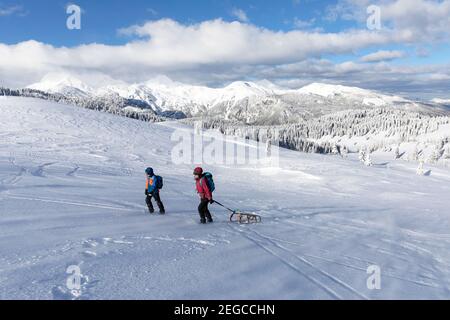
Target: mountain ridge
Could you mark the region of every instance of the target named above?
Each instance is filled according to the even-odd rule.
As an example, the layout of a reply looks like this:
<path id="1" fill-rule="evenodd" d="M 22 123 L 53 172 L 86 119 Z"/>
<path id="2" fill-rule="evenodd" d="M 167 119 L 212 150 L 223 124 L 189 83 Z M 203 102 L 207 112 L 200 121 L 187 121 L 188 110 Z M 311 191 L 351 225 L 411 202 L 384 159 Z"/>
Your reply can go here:
<path id="1" fill-rule="evenodd" d="M 258 82 L 246 81 L 235 81 L 223 87 L 215 88 L 204 86 L 186 84 L 174 81 L 167 77 L 158 77 L 142 83 L 109 85 L 92 88 L 75 77 L 61 76 L 44 77 L 42 81 L 27 87 L 50 93 L 56 93 L 68 96 L 83 98 L 114 96 L 142 102 L 149 108 L 159 115 L 175 113 L 182 114 L 186 117 L 219 117 L 229 120 L 239 121 L 245 124 L 281 124 L 324 115 L 333 112 L 351 109 L 378 108 L 382 107 L 421 112 L 429 114 L 446 112 L 445 105 L 434 101 L 426 103 L 362 88 L 314 82 L 298 89 L 285 89 L 279 87 L 267 80 Z"/>

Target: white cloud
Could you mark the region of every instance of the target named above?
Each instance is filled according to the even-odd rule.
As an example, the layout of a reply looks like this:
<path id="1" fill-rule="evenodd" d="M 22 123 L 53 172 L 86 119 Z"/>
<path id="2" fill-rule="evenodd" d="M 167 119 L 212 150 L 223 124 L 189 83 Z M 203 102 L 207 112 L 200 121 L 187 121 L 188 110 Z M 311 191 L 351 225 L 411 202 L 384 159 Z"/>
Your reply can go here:
<path id="1" fill-rule="evenodd" d="M 391 22 L 396 29 L 407 29 L 412 31 L 423 37 L 431 37 L 435 39 L 446 38 L 450 35 L 450 0 L 435 1 L 413 0 L 396 0 L 398 1 L 389 2 L 381 6 L 382 19 L 385 19 Z"/>
<path id="2" fill-rule="evenodd" d="M 303 20 L 296 17 L 295 17 L 293 21 L 293 24 L 295 28 L 302 29 L 308 28 L 314 25 L 315 21 L 315 19 L 313 18 L 309 20 Z"/>
<path id="3" fill-rule="evenodd" d="M 131 40 L 127 44 L 114 46 L 99 44 L 88 44 L 70 48 L 64 47 L 56 47 L 35 41 L 28 41 L 12 45 L 0 44 L 0 85 L 16 87 L 25 86 L 38 81 L 46 74 L 52 72 L 64 72 L 87 75 L 97 75 L 91 79 L 112 78 L 129 82 L 140 82 L 159 74 L 165 74 L 179 81 L 218 85 L 228 81 L 247 79 L 269 79 L 281 84 L 295 84 L 297 79 L 328 82 L 333 81 L 340 81 L 366 83 L 374 86 L 389 83 L 392 88 L 406 88 L 413 78 L 416 83 L 424 83 L 423 78 L 431 79 L 433 74 L 442 74 L 434 77 L 433 83 L 440 87 L 449 82 L 441 75 L 450 74 L 447 65 L 439 70 L 422 71 L 416 68 L 410 73 L 394 69 L 384 63 L 360 63 L 349 61 L 344 63 L 336 64 L 320 59 L 323 55 L 330 54 L 337 55 L 345 53 L 353 53 L 361 49 L 392 44 L 417 44 L 415 34 L 407 30 L 383 30 L 376 33 L 366 29 L 329 33 L 313 30 L 274 31 L 247 23 L 223 21 L 219 19 L 193 24 L 182 24 L 170 19 L 162 19 L 124 29 L 119 32 L 131 36 Z M 420 74 L 422 78 L 416 76 L 414 72 Z"/>
<path id="4" fill-rule="evenodd" d="M 248 24 L 237 22 L 226 22 L 219 19 L 192 25 L 183 25 L 168 19 L 164 19 L 121 30 L 121 34 L 136 35 L 141 37 L 140 41 L 130 43 L 124 48 L 117 47 L 104 50 L 114 50 L 116 54 L 125 54 L 133 48 L 140 49 L 140 54 L 136 54 L 128 59 L 136 60 L 149 66 L 186 66 L 212 64 L 272 64 L 298 61 L 311 56 L 316 56 L 328 53 L 348 53 L 358 49 L 373 45 L 380 45 L 399 42 L 409 42 L 413 35 L 406 33 L 382 32 L 372 32 L 368 30 L 353 30 L 336 33 L 325 33 L 314 31 L 293 30 L 288 32 L 274 31 Z"/>
<path id="5" fill-rule="evenodd" d="M 244 22 L 249 22 L 249 19 L 245 11 L 241 9 L 237 8 L 233 8 L 231 12 L 231 15 L 239 20 L 239 21 Z"/>
<path id="6" fill-rule="evenodd" d="M 0 17 L 2 16 L 19 15 L 24 15 L 25 13 L 23 7 L 20 5 L 13 5 L 15 6 L 3 7 L 0 6 Z"/>
<path id="7" fill-rule="evenodd" d="M 369 5 L 375 5 L 380 7 L 382 26 L 398 32 L 412 33 L 417 41 L 444 41 L 449 39 L 450 35 L 450 0 L 340 0 L 334 5 L 328 6 L 325 18 L 329 20 L 353 20 L 365 25 L 368 16 L 366 10 Z"/>
<path id="8" fill-rule="evenodd" d="M 367 14 L 366 9 L 369 5 L 373 4 L 377 1 L 363 0 L 338 0 L 337 3 L 328 6 L 325 11 L 324 19 L 329 21 L 344 20 L 348 21 L 352 20 L 362 22 L 367 19 Z"/>
<path id="9" fill-rule="evenodd" d="M 380 51 L 374 52 L 364 56 L 360 58 L 361 61 L 366 62 L 376 62 L 392 60 L 404 57 L 405 56 L 405 52 L 396 50 L 393 51 L 381 50 Z"/>

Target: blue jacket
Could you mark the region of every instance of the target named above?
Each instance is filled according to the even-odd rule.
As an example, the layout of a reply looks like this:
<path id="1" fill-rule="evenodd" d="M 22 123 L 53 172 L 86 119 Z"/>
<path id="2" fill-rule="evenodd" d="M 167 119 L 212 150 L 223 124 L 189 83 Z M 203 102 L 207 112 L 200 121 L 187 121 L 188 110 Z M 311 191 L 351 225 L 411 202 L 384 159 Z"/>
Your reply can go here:
<path id="1" fill-rule="evenodd" d="M 157 179 L 155 175 L 154 175 L 150 177 L 147 177 L 146 185 L 146 189 L 149 194 L 158 192 L 159 190 L 157 187 Z"/>

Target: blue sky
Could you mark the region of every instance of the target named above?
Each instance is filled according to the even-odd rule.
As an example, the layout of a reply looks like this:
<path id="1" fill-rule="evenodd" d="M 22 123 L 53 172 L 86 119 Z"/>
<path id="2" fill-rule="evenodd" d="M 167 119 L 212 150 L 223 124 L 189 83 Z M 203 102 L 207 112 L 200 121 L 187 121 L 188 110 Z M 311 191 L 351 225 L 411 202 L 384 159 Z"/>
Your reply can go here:
<path id="1" fill-rule="evenodd" d="M 325 8 L 336 1 L 324 1 L 310 0 L 298 2 L 291 0 L 245 0 L 240 1 L 226 0 L 167 0 L 163 1 L 141 0 L 100 0 L 92 1 L 80 0 L 76 1 L 40 0 L 28 0 L 16 1 L 0 0 L 0 8 L 22 7 L 14 14 L 3 16 L 0 20 L 0 40 L 4 43 L 11 44 L 26 40 L 32 39 L 59 46 L 71 46 L 84 43 L 99 42 L 113 45 L 126 43 L 127 39 L 117 36 L 117 30 L 128 26 L 162 18 L 170 18 L 185 24 L 194 23 L 219 18 L 229 21 L 237 20 L 232 11 L 239 9 L 244 11 L 252 23 L 272 30 L 289 30 L 294 28 L 295 19 L 307 20 L 320 18 Z M 74 32 L 65 28 L 66 15 L 65 10 L 68 3 L 78 4 L 83 10 L 82 22 L 83 27 L 80 31 Z M 346 25 L 354 25 L 354 23 L 339 21 L 331 23 L 326 21 L 321 21 L 318 25 L 326 30 L 338 30 Z"/>
<path id="2" fill-rule="evenodd" d="M 297 87 L 314 81 L 339 83 L 408 94 L 415 93 L 426 84 L 433 87 L 423 91 L 430 95 L 444 96 L 450 82 L 449 60 L 450 0 L 336 0 L 332 1 L 308 0 L 199 0 L 131 1 L 109 0 L 79 0 L 71 2 L 56 0 L 0 0 L 0 53 L 12 59 L 0 62 L 0 85 L 19 86 L 35 81 L 52 72 L 75 73 L 90 80 L 102 78 L 131 82 L 144 81 L 146 77 L 163 74 L 180 81 L 216 86 L 240 79 L 258 80 L 267 79 L 281 86 Z M 66 25 L 66 7 L 72 3 L 82 7 L 81 30 L 67 30 Z M 371 3 L 380 6 L 383 30 L 371 31 L 366 28 L 367 8 Z M 35 68 L 26 69 L 20 59 L 36 61 Z M 109 65 L 101 60 L 100 51 L 108 55 Z"/>

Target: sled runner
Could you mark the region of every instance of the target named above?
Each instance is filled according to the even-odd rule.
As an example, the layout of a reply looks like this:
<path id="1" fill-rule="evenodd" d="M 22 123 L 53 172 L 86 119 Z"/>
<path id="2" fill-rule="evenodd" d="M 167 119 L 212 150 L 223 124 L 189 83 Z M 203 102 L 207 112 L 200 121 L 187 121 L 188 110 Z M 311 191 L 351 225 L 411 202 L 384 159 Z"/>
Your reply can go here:
<path id="1" fill-rule="evenodd" d="M 230 222 L 236 222 L 241 224 L 245 224 L 260 223 L 262 220 L 261 216 L 258 215 L 253 213 L 248 213 L 242 212 L 238 210 L 233 210 L 227 207 L 216 201 L 213 202 L 221 206 L 231 212 L 230 217 Z"/>
<path id="2" fill-rule="evenodd" d="M 230 222 L 237 222 L 241 224 L 261 223 L 261 216 L 251 213 L 245 213 L 238 211 L 234 211 L 230 216 Z"/>

